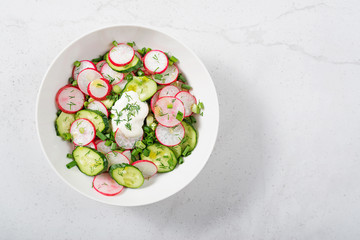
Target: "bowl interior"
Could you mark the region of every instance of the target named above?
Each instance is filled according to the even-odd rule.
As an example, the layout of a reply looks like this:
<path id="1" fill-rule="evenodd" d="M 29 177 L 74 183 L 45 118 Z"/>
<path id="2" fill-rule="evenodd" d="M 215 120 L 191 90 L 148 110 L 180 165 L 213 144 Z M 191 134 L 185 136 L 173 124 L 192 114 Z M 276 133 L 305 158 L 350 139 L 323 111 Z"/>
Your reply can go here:
<path id="1" fill-rule="evenodd" d="M 36 117 L 37 121 L 37 128 L 43 150 L 51 165 L 59 176 L 74 189 L 88 197 L 98 201 L 110 204 L 124 206 L 133 206 L 149 204 L 166 198 L 179 191 L 194 179 L 204 166 L 208 159 L 215 143 L 218 129 L 219 117 L 218 101 L 214 85 L 208 72 L 197 56 L 188 48 L 172 37 L 153 29 L 136 26 L 114 26 L 94 31 L 76 40 L 61 52 L 51 65 L 43 80 L 38 96 Z M 158 174 L 149 180 L 139 189 L 126 189 L 117 196 L 109 197 L 97 193 L 92 187 L 92 178 L 83 174 L 75 167 L 69 170 L 64 166 L 70 161 L 65 156 L 72 151 L 72 144 L 63 141 L 55 134 L 54 123 L 56 115 L 55 95 L 59 88 L 67 84 L 68 79 L 71 75 L 74 60 L 91 59 L 103 54 L 110 49 L 113 40 L 120 42 L 135 41 L 138 47 L 149 47 L 153 49 L 160 49 L 168 52 L 177 57 L 180 61 L 178 65 L 181 72 L 183 72 L 193 89 L 192 93 L 205 104 L 204 116 L 198 118 L 198 145 L 190 156 L 185 159 L 185 163 L 179 166 L 172 173 Z"/>

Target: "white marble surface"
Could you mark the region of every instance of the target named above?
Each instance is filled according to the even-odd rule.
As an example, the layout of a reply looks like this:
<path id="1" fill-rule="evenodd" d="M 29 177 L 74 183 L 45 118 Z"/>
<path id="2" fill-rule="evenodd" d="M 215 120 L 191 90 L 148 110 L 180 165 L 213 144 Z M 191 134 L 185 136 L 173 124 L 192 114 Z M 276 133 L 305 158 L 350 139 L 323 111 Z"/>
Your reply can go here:
<path id="1" fill-rule="evenodd" d="M 0 2 L 0 50 L 1 96 L 0 107 L 2 115 L 0 119 L 1 133 L 0 144 L 1 156 L 0 239 L 100 239 L 106 236 L 115 239 L 295 239 L 359 239 L 360 233 L 360 29 L 360 1 L 321 0 L 275 1 L 228 0 L 222 1 L 68 1 L 20 0 Z M 35 129 L 35 100 L 42 77 L 53 58 L 72 40 L 93 29 L 118 23 L 137 23 L 156 27 L 180 39 L 197 53 L 210 71 L 218 91 L 221 113 L 219 136 L 213 154 L 201 174 L 184 190 L 164 201 L 143 207 L 125 208 L 105 205 L 86 198 L 63 183 L 50 167 L 40 149 Z"/>

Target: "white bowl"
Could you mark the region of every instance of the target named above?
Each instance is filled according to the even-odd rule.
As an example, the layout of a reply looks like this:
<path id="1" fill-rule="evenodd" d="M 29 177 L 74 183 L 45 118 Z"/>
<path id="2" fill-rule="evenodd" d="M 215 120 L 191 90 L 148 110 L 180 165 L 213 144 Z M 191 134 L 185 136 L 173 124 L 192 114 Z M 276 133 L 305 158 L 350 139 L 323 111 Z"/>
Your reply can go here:
<path id="1" fill-rule="evenodd" d="M 126 25 L 128 26 L 112 26 L 96 30 L 81 37 L 73 42 L 60 53 L 51 64 L 43 80 L 38 94 L 36 115 L 37 123 L 37 130 L 43 150 L 50 164 L 61 179 L 77 191 L 90 198 L 104 203 L 122 206 L 138 206 L 153 203 L 169 197 L 182 189 L 196 177 L 202 169 L 210 156 L 216 140 L 219 122 L 219 109 L 216 91 L 210 75 L 204 65 L 194 52 L 172 37 L 159 31 L 146 27 Z M 179 67 L 186 77 L 189 83 L 193 88 L 193 94 L 205 104 L 204 116 L 198 118 L 198 142 L 197 146 L 191 155 L 185 158 L 185 163 L 179 166 L 172 172 L 156 175 L 145 183 L 140 189 L 124 189 L 122 193 L 111 197 L 101 195 L 92 188 L 92 178 L 83 174 L 75 167 L 69 170 L 65 166 L 70 160 L 66 158 L 66 154 L 72 151 L 71 144 L 60 139 L 55 133 L 54 124 L 57 108 L 55 104 L 55 97 L 57 90 L 66 84 L 71 73 L 74 60 L 91 59 L 103 54 L 110 49 L 113 40 L 120 42 L 135 41 L 138 47 L 149 47 L 153 49 L 159 49 L 169 52 L 180 60 Z"/>

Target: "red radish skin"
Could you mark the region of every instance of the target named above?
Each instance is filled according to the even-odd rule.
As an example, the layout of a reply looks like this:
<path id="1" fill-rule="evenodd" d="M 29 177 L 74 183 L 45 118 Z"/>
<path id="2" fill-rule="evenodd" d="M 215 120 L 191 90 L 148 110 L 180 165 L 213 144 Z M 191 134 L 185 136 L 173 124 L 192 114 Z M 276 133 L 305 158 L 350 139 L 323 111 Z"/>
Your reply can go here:
<path id="1" fill-rule="evenodd" d="M 171 85 L 165 87 L 160 90 L 159 98 L 160 98 L 168 96 L 174 96 L 179 92 L 181 91 L 176 87 Z"/>
<path id="2" fill-rule="evenodd" d="M 105 100 L 107 95 L 109 95 L 111 91 L 112 87 L 107 79 L 103 78 L 99 79 L 97 79 L 88 84 L 87 90 L 89 94 L 93 99 L 98 100 Z"/>
<path id="3" fill-rule="evenodd" d="M 168 66 L 166 70 L 160 75 L 162 75 L 162 79 L 160 80 L 155 78 L 155 75 L 152 76 L 152 79 L 160 85 L 167 85 L 171 84 L 176 81 L 176 80 L 178 76 L 179 72 L 178 68 L 174 65 L 170 66 Z"/>
<path id="4" fill-rule="evenodd" d="M 83 60 L 81 61 L 80 62 L 80 66 L 78 67 L 74 66 L 72 72 L 72 76 L 74 80 L 77 80 L 78 74 L 83 70 L 87 68 L 96 69 L 97 69 L 95 65 L 95 64 L 88 60 Z"/>
<path id="5" fill-rule="evenodd" d="M 124 187 L 120 185 L 114 180 L 113 180 L 108 172 L 104 172 L 106 173 L 103 173 L 94 177 L 93 182 L 93 186 L 96 191 L 106 196 L 113 196 L 119 194 L 124 188 Z"/>
<path id="6" fill-rule="evenodd" d="M 147 160 L 137 160 L 139 161 L 135 161 L 132 165 L 138 168 L 142 173 L 145 179 L 149 179 L 150 178 L 156 174 L 158 170 L 157 166 L 151 161 Z"/>
<path id="7" fill-rule="evenodd" d="M 100 111 L 100 112 L 104 113 L 108 118 L 109 116 L 109 112 L 104 104 L 100 101 L 95 100 L 91 102 L 88 105 L 87 109 Z"/>
<path id="8" fill-rule="evenodd" d="M 156 127 L 155 132 L 156 137 L 161 144 L 170 147 L 178 145 L 181 142 L 185 135 L 185 129 L 181 122 L 180 124 L 175 126 L 175 127 L 170 128 L 159 125 Z"/>
<path id="9" fill-rule="evenodd" d="M 103 77 L 99 72 L 94 69 L 83 69 L 79 74 L 77 80 L 78 86 L 81 91 L 87 95 L 89 95 L 88 91 L 87 90 L 89 83 L 97 79 L 103 78 Z"/>
<path id="10" fill-rule="evenodd" d="M 104 77 L 105 78 L 109 81 L 111 85 L 115 85 L 118 84 L 123 81 L 125 75 L 123 73 L 117 72 L 112 69 L 111 68 L 106 62 L 102 67 L 100 71 L 100 72 Z M 113 81 L 113 82 L 110 81 L 114 80 Z"/>
<path id="11" fill-rule="evenodd" d="M 99 141 L 97 141 L 96 146 L 98 151 L 99 151 L 104 154 L 106 154 L 112 151 L 111 148 L 111 146 L 107 146 L 105 145 L 105 141 L 101 140 Z"/>
<path id="12" fill-rule="evenodd" d="M 89 147 L 94 149 L 97 150 L 96 143 L 95 145 L 94 141 L 91 142 L 84 147 Z M 73 146 L 74 150 L 78 145 L 74 144 L 74 148 Z"/>
<path id="13" fill-rule="evenodd" d="M 131 159 L 131 151 L 130 150 L 126 150 L 121 153 L 128 158 L 130 161 Z"/>
<path id="14" fill-rule="evenodd" d="M 96 68 L 98 72 L 101 72 L 101 69 L 106 62 L 107 61 L 103 60 L 101 61 L 96 64 Z"/>
<path id="15" fill-rule="evenodd" d="M 159 50 L 151 50 L 145 55 L 143 59 L 144 67 L 147 71 L 153 74 L 160 74 L 164 72 L 165 72 L 169 64 L 169 61 L 165 53 Z M 155 53 L 156 55 L 158 60 L 157 61 L 154 57 L 153 59 Z"/>
<path id="16" fill-rule="evenodd" d="M 196 98 L 191 94 L 187 91 L 179 91 L 181 92 L 177 93 L 175 97 L 179 99 L 183 102 L 185 110 L 185 115 L 183 116 L 188 117 L 192 115 L 192 113 L 193 113 L 191 108 L 193 104 L 196 104 L 197 102 Z"/>
<path id="17" fill-rule="evenodd" d="M 173 127 L 177 125 L 181 122 L 183 118 L 180 120 L 176 119 L 178 112 L 182 112 L 183 116 L 185 111 L 183 103 L 178 99 L 174 97 L 163 97 L 158 99 L 154 106 L 154 115 L 156 119 L 159 123 L 160 124 L 166 127 Z M 168 107 L 171 106 L 171 108 Z"/>
<path id="18" fill-rule="evenodd" d="M 71 125 L 70 129 L 70 133 L 72 137 L 73 141 L 73 143 L 79 146 L 85 146 L 89 144 L 95 139 L 96 133 L 95 127 L 92 122 L 87 119 L 83 118 L 82 118 L 75 120 Z M 81 133 L 81 128 L 83 129 L 83 133 Z"/>
<path id="19" fill-rule="evenodd" d="M 158 99 L 159 99 L 159 95 L 161 90 L 158 90 L 153 96 L 151 99 L 150 104 L 150 106 L 153 113 L 154 111 L 154 106 Z"/>
<path id="20" fill-rule="evenodd" d="M 116 66 L 124 66 L 130 63 L 133 59 L 135 55 L 135 50 L 131 47 L 124 43 L 121 43 L 111 48 L 108 55 L 108 58 L 111 63 Z M 117 62 L 118 61 L 114 58 L 119 58 L 119 56 L 117 52 L 116 52 L 118 48 L 121 52 L 121 57 L 125 57 L 123 58 L 121 63 Z M 126 51 L 130 51 L 131 48 L 132 52 L 132 53 L 129 52 L 129 54 L 125 52 Z M 124 56 L 125 54 L 126 53 L 126 56 Z"/>
<path id="21" fill-rule="evenodd" d="M 83 93 L 77 88 L 72 86 L 73 85 L 67 85 L 59 89 L 56 95 L 56 103 L 60 110 L 66 113 L 75 113 L 83 108 L 83 105 L 85 101 L 85 97 Z"/>

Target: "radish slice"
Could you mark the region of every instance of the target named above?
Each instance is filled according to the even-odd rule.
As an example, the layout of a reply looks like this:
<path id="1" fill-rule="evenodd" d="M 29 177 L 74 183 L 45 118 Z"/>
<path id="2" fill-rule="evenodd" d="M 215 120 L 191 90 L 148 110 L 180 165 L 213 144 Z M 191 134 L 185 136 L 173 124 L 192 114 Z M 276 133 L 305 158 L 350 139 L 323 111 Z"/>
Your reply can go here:
<path id="1" fill-rule="evenodd" d="M 111 63 L 116 66 L 123 66 L 131 62 L 133 59 L 135 55 L 135 52 L 133 48 L 128 45 L 124 43 L 121 43 L 116 46 L 115 46 L 109 51 L 108 58 Z"/>
<path id="2" fill-rule="evenodd" d="M 105 100 L 107 95 L 109 95 L 111 91 L 111 85 L 110 85 L 108 80 L 104 78 L 100 78 L 102 79 L 97 79 L 93 81 L 88 85 L 88 89 L 87 89 L 90 96 L 96 100 Z"/>
<path id="3" fill-rule="evenodd" d="M 119 194 L 124 188 L 124 187 L 120 185 L 114 180 L 113 180 L 108 172 L 104 172 L 106 173 L 103 173 L 94 177 L 93 182 L 93 186 L 96 191 L 106 196 L 113 196 Z"/>
<path id="4" fill-rule="evenodd" d="M 61 111 L 71 114 L 76 112 L 83 108 L 84 100 L 85 102 L 85 97 L 83 93 L 77 88 L 72 86 L 73 85 L 67 85 L 58 90 L 58 91 L 56 95 L 56 101 L 57 105 Z"/>
<path id="5" fill-rule="evenodd" d="M 168 86 L 167 86 L 161 89 L 159 96 L 159 98 L 167 96 L 174 96 L 179 92 L 181 91 L 176 87 L 171 85 L 170 85 Z"/>
<path id="6" fill-rule="evenodd" d="M 85 145 L 85 147 L 89 147 L 94 149 L 97 150 L 96 145 L 94 142 L 94 141 L 90 142 L 89 144 Z M 74 142 L 74 150 L 78 145 L 77 146 Z"/>
<path id="7" fill-rule="evenodd" d="M 106 154 L 112 151 L 111 148 L 111 146 L 107 146 L 105 145 L 105 141 L 101 140 L 100 141 L 96 143 L 97 150 L 104 154 Z"/>
<path id="8" fill-rule="evenodd" d="M 79 74 L 77 80 L 78 85 L 80 90 L 87 95 L 89 95 L 88 91 L 87 90 L 89 83 L 97 79 L 102 78 L 102 75 L 94 69 L 83 69 Z"/>
<path id="9" fill-rule="evenodd" d="M 160 143 L 166 146 L 174 146 L 180 144 L 180 143 L 184 137 L 185 133 L 185 131 L 184 127 L 180 122 L 180 124 L 170 128 L 169 127 L 165 127 L 161 125 L 159 125 L 157 126 L 155 132 L 157 138 Z"/>
<path id="10" fill-rule="evenodd" d="M 147 179 L 153 176 L 157 173 L 158 169 L 156 165 L 151 161 L 147 160 L 139 160 L 135 162 L 132 165 L 138 168 L 142 173 L 144 178 Z"/>
<path id="11" fill-rule="evenodd" d="M 192 105 L 197 103 L 196 99 L 193 95 L 186 91 L 179 91 L 181 92 L 177 93 L 175 97 L 179 99 L 183 102 L 185 110 L 185 117 L 192 115 L 192 111 L 191 109 Z"/>
<path id="12" fill-rule="evenodd" d="M 87 60 L 83 60 L 81 61 L 80 62 L 80 66 L 78 67 L 75 66 L 73 67 L 72 76 L 74 80 L 77 80 L 79 73 L 83 70 L 88 68 L 92 69 L 96 69 L 96 67 L 91 61 Z"/>
<path id="13" fill-rule="evenodd" d="M 178 99 L 177 98 L 168 96 L 168 97 L 159 98 L 157 102 L 155 103 L 154 108 L 154 115 L 157 121 L 162 125 L 168 127 L 173 127 L 177 125 L 182 121 L 184 114 L 185 111 L 183 103 Z M 175 118 L 179 115 L 180 119 Z"/>
<path id="14" fill-rule="evenodd" d="M 109 117 L 109 113 L 106 107 L 102 102 L 95 100 L 91 102 L 88 105 L 87 109 L 100 111 L 100 112 L 104 113 L 107 117 Z"/>
<path id="15" fill-rule="evenodd" d="M 109 79 L 110 84 L 114 85 L 120 83 L 124 78 L 124 74 L 113 70 L 106 62 L 101 69 L 101 73 L 108 81 Z"/>
<path id="16" fill-rule="evenodd" d="M 174 65 L 170 65 L 172 66 L 168 66 L 166 70 L 161 74 L 162 76 L 160 80 L 156 78 L 155 77 L 154 75 L 152 76 L 153 80 L 157 82 L 157 83 L 161 85 L 165 85 L 173 83 L 177 79 L 179 72 L 178 68 Z"/>
<path id="17" fill-rule="evenodd" d="M 98 72 L 101 72 L 101 69 L 106 62 L 107 61 L 103 60 L 101 61 L 96 64 L 96 68 Z"/>
<path id="18" fill-rule="evenodd" d="M 118 164 L 125 163 L 130 164 L 130 162 L 128 158 L 119 151 L 117 150 L 113 151 L 112 151 L 106 154 L 106 157 L 109 163 L 108 166 L 109 169 L 110 167 L 110 166 L 114 164 Z"/>
<path id="19" fill-rule="evenodd" d="M 154 112 L 154 106 L 158 99 L 159 99 L 159 95 L 161 90 L 158 90 L 153 96 L 151 99 L 150 104 L 150 106 L 153 112 Z"/>
<path id="20" fill-rule="evenodd" d="M 131 159 L 131 151 L 130 150 L 126 150 L 121 153 L 128 158 L 130 161 Z"/>
<path id="21" fill-rule="evenodd" d="M 73 143 L 80 146 L 84 146 L 90 144 L 94 139 L 96 135 L 95 127 L 94 127 L 93 123 L 86 119 L 81 118 L 76 120 L 72 123 L 72 124 L 70 128 L 70 133 L 72 137 L 73 141 Z"/>
<path id="22" fill-rule="evenodd" d="M 133 149 L 136 142 L 142 139 L 142 136 L 134 138 L 128 138 L 124 136 L 122 132 L 117 129 L 115 133 L 115 141 L 118 145 L 120 147 L 124 149 Z"/>
<path id="23" fill-rule="evenodd" d="M 168 65 L 168 59 L 165 53 L 159 50 L 151 50 L 153 51 L 149 51 L 144 57 L 143 60 L 145 69 L 150 72 L 154 74 L 158 74 L 162 73 L 167 69 Z"/>

